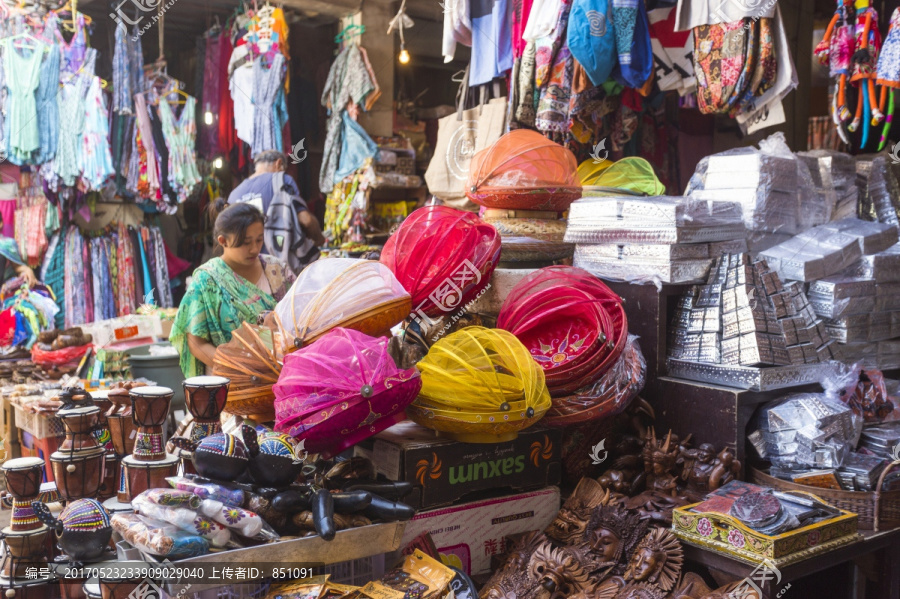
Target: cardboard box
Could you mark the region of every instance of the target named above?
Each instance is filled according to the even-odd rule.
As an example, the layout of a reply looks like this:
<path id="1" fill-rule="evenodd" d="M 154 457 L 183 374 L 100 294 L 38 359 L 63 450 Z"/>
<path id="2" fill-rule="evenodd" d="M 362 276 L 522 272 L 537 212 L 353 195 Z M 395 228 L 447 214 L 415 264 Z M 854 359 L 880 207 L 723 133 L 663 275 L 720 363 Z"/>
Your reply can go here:
<path id="1" fill-rule="evenodd" d="M 378 472 L 395 481 L 407 481 L 415 484 L 415 490 L 403 501 L 416 508 L 428 508 L 455 503 L 470 493 L 494 489 L 508 489 L 512 491 L 540 488 L 559 484 L 561 477 L 561 436 L 559 430 L 535 428 L 524 430 L 514 441 L 492 444 L 473 444 L 437 437 L 433 431 L 406 420 L 375 436 L 373 444 L 356 450 L 358 455 L 365 455 L 373 461 Z"/>
<path id="2" fill-rule="evenodd" d="M 402 548 L 424 532 L 429 532 L 445 564 L 454 566 L 471 575 L 479 575 L 491 572 L 491 556 L 504 552 L 505 537 L 515 534 L 545 529 L 555 517 L 560 507 L 560 493 L 558 487 L 549 487 L 540 490 L 431 510 L 418 513 L 406 526 L 401 543 Z"/>

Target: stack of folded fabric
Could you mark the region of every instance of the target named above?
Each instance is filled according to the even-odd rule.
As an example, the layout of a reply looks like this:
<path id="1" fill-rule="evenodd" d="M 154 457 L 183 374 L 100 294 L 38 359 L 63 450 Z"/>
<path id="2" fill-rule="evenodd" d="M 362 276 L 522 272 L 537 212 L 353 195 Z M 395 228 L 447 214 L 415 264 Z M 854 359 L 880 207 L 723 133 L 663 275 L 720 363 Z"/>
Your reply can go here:
<path id="1" fill-rule="evenodd" d="M 858 190 L 856 184 L 856 168 L 854 158 L 847 154 L 831 150 L 815 150 L 807 152 L 800 152 L 796 155 L 807 164 L 818 193 L 827 197 L 827 203 L 833 206 L 831 218 L 835 220 L 856 216 L 858 201 Z"/>
<path id="2" fill-rule="evenodd" d="M 747 251 L 740 205 L 724 201 L 696 201 L 691 198 L 662 196 L 646 198 L 619 195 L 610 197 L 595 197 L 583 198 L 573 203 L 570 208 L 565 241 L 576 244 L 574 265 L 605 279 L 638 282 L 680 283 L 695 282 L 705 279 L 713 259 L 724 253 Z"/>

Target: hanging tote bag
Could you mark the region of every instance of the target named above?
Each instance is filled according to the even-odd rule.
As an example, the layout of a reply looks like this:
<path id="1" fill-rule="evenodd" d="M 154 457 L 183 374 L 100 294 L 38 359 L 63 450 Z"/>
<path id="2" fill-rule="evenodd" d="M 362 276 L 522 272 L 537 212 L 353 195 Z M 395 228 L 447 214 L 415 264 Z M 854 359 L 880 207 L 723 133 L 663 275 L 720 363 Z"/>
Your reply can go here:
<path id="1" fill-rule="evenodd" d="M 504 130 L 507 108 L 507 98 L 495 98 L 474 108 L 463 110 L 468 92 L 468 68 L 462 80 L 458 101 L 457 113 L 449 115 L 439 120 L 439 128 L 435 151 L 425 175 L 425 179 L 429 192 L 449 206 L 468 211 L 477 212 L 479 207 L 466 197 L 464 186 L 468 176 L 470 162 L 475 153 L 490 146 L 499 139 Z"/>

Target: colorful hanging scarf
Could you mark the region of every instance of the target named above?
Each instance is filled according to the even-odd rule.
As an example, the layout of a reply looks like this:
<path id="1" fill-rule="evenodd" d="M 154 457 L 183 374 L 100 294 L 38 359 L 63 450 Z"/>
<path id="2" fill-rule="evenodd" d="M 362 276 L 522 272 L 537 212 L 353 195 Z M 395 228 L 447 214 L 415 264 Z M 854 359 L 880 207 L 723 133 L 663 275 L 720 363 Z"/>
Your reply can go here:
<path id="1" fill-rule="evenodd" d="M 557 55 L 567 36 L 567 28 L 572 0 L 562 0 L 556 26 L 549 36 L 539 38 L 536 42 L 535 73 L 535 83 L 538 88 L 545 88 L 551 75 L 551 68 L 557 64 Z"/>
<path id="2" fill-rule="evenodd" d="M 195 270 L 192 281 L 178 310 L 170 336 L 170 343 L 179 350 L 181 367 L 185 377 L 197 376 L 205 373 L 205 365 L 190 353 L 186 336 L 190 334 L 218 346 L 231 341 L 231 333 L 245 321 L 254 323 L 261 312 L 274 309 L 277 302 L 284 296 L 294 277 L 284 264 L 269 255 L 260 255 L 264 273 L 274 294 L 265 293 L 255 285 L 237 274 L 220 258 L 214 258 Z"/>

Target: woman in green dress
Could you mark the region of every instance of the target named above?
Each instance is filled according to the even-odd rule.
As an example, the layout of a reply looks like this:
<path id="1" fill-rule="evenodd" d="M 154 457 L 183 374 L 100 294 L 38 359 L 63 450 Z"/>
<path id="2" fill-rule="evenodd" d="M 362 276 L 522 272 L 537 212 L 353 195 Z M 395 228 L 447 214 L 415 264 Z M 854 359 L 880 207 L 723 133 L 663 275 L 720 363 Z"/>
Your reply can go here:
<path id="1" fill-rule="evenodd" d="M 33 270 L 25 263 L 20 254 L 15 240 L 0 234 L 0 284 L 16 276 L 21 276 L 26 284 L 30 287 L 34 287 L 38 282 L 37 278 Z M 4 225 L 2 217 L 0 215 L 0 230 L 2 230 Z"/>
<path id="2" fill-rule="evenodd" d="M 255 324 L 258 315 L 263 312 L 273 310 L 276 304 L 286 293 L 295 277 L 284 263 L 268 255 L 260 253 L 263 246 L 264 216 L 257 208 L 249 204 L 238 204 L 225 208 L 225 201 L 220 198 L 215 202 L 215 210 L 220 211 L 215 221 L 214 234 L 217 243 L 223 248 L 222 255 L 203 264 L 194 271 L 191 282 L 181 303 L 170 336 L 170 342 L 179 350 L 181 367 L 185 377 L 198 376 L 212 371 L 216 347 L 231 340 L 233 331 L 246 321 Z"/>

